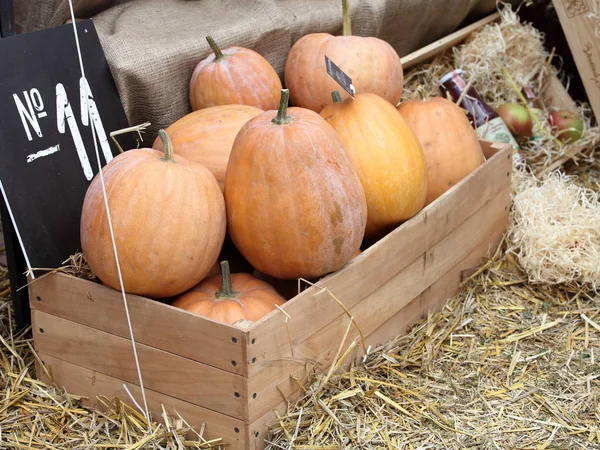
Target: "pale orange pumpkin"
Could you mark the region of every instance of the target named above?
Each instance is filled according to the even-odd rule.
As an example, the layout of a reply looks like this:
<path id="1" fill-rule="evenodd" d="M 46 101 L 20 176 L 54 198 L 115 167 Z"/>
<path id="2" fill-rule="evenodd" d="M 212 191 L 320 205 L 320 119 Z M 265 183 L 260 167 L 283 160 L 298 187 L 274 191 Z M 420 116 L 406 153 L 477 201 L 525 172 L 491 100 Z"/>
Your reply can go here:
<path id="1" fill-rule="evenodd" d="M 243 126 L 234 142 L 225 180 L 225 192 L 229 235 L 244 257 L 260 272 L 280 279 L 317 278 L 343 266 L 360 247 L 363 237 L 366 218 L 365 196 L 356 172 L 347 156 L 342 142 L 334 129 L 315 112 L 301 108 L 287 108 L 288 90 L 283 90 L 279 111 L 268 111 L 252 119 Z"/>
<path id="2" fill-rule="evenodd" d="M 229 266 L 227 261 L 221 261 L 221 274 L 208 278 L 173 300 L 172 306 L 183 309 L 219 322 L 230 324 L 243 320 L 252 322 L 257 321 L 275 309 L 276 305 L 281 306 L 286 302 L 271 285 L 246 273 L 239 273 L 231 274 Z"/>
<path id="3" fill-rule="evenodd" d="M 422 209 L 427 193 L 428 174 L 424 153 L 416 136 L 393 105 L 377 95 L 368 93 L 357 95 L 342 102 L 335 90 L 336 101 L 321 111 L 321 116 L 337 131 L 358 174 L 367 198 L 368 213 L 365 237 L 372 237 L 412 217 Z"/>
<path id="4" fill-rule="evenodd" d="M 224 182 L 225 174 L 234 139 L 241 128 L 247 121 L 263 112 L 261 109 L 245 105 L 222 105 L 195 111 L 186 115 L 169 126 L 166 130 L 172 141 L 174 153 L 188 160 L 202 164 L 211 171 L 219 183 L 222 191 Z M 162 150 L 163 146 L 162 142 L 158 136 L 153 144 L 153 149 Z"/>
<path id="5" fill-rule="evenodd" d="M 292 105 L 310 109 L 319 113 L 327 105 L 331 103 L 331 91 L 340 87 L 326 71 L 325 55 L 349 76 L 357 93 L 372 93 L 383 97 L 395 106 L 400 100 L 403 89 L 403 71 L 399 55 L 388 42 L 375 37 L 352 36 L 349 11 L 347 0 L 343 0 L 343 36 L 336 36 L 326 33 L 312 33 L 304 36 L 294 43 L 288 55 L 284 69 L 285 83 L 290 92 Z M 349 94 L 343 91 L 342 99 L 348 98 Z"/>
<path id="6" fill-rule="evenodd" d="M 135 149 L 119 154 L 102 169 L 125 292 L 157 298 L 169 297 L 184 292 L 204 278 L 218 258 L 226 234 L 226 219 L 224 199 L 214 176 L 202 165 L 187 161 L 173 154 L 168 135 L 161 129 L 159 133 L 164 143 L 164 153 L 149 148 Z M 100 176 L 96 175 L 89 186 L 84 199 L 80 226 L 82 250 L 91 269 L 105 284 L 115 289 L 121 289 L 108 224 Z"/>
<path id="7" fill-rule="evenodd" d="M 443 97 L 433 97 L 426 99 L 413 99 L 403 101 L 398 108 L 399 112 L 415 133 L 421 143 L 427 161 L 429 177 L 426 204 L 429 204 L 481 165 L 485 159 L 480 143 L 476 134 L 463 110 L 453 102 Z"/>
<path id="8" fill-rule="evenodd" d="M 206 36 L 207 41 L 214 53 L 197 64 L 192 73 L 189 88 L 190 103 L 193 111 L 214 106 L 230 104 L 240 104 L 252 106 L 265 110 L 277 108 L 279 93 L 282 87 L 281 81 L 277 73 L 265 57 L 254 51 L 245 47 L 234 46 L 221 50 L 210 36 Z"/>

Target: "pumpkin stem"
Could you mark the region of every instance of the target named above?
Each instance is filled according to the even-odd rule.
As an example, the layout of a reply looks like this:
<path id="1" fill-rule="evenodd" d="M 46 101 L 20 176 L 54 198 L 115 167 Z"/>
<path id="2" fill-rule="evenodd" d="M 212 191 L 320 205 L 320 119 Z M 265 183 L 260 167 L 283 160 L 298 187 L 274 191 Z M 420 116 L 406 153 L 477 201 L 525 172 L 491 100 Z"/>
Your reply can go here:
<path id="1" fill-rule="evenodd" d="M 206 39 L 210 47 L 214 53 L 215 55 L 215 61 L 217 61 L 225 57 L 224 56 L 224 55 L 214 40 L 211 36 L 206 36 Z"/>
<path id="2" fill-rule="evenodd" d="M 351 31 L 351 27 L 350 14 L 349 9 L 348 0 L 342 0 L 343 25 L 343 36 L 350 36 L 352 35 Z"/>
<path id="3" fill-rule="evenodd" d="M 221 268 L 222 282 L 222 289 L 215 294 L 217 298 L 231 298 L 236 296 L 238 294 L 233 289 L 232 285 L 230 269 L 228 261 L 221 261 L 220 264 Z"/>
<path id="4" fill-rule="evenodd" d="M 163 144 L 163 148 L 164 156 L 161 160 L 168 162 L 175 162 L 173 149 L 172 142 L 170 138 L 164 129 L 160 129 L 158 132 L 160 138 Z"/>
<path id="5" fill-rule="evenodd" d="M 342 98 L 340 94 L 337 90 L 333 90 L 335 91 L 332 91 L 331 96 L 334 103 L 341 102 L 342 102 Z"/>
<path id="6" fill-rule="evenodd" d="M 287 114 L 288 105 L 289 97 L 289 89 L 282 89 L 281 94 L 280 103 L 276 117 L 272 119 L 272 122 L 278 125 L 282 125 L 291 123 L 294 119 L 293 117 Z"/>

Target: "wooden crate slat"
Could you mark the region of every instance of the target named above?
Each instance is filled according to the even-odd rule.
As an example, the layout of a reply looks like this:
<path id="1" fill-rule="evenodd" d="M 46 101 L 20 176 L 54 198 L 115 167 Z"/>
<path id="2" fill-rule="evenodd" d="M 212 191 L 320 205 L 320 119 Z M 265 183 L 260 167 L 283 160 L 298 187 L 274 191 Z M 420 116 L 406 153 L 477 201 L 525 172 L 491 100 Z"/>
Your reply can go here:
<path id="1" fill-rule="evenodd" d="M 204 319 L 199 325 L 198 316 L 193 314 L 156 301 L 133 295 L 128 295 L 128 304 L 136 341 L 159 349 L 180 355 L 229 372 L 245 375 L 246 366 L 245 359 L 245 335 L 240 329 Z M 122 337 L 129 339 L 129 332 L 121 293 L 111 288 L 89 281 L 78 279 L 69 275 L 58 273 L 35 280 L 30 286 L 30 302 L 32 309 L 37 310 Z M 237 365 L 232 365 L 232 361 L 238 361 Z"/>
<path id="2" fill-rule="evenodd" d="M 160 393 L 146 388 L 146 397 L 153 420 L 163 423 L 162 414 L 162 404 L 172 417 L 177 417 L 177 413 L 198 431 L 202 426 L 202 422 L 206 421 L 204 439 L 213 439 L 222 438 L 224 443 L 229 444 L 229 449 L 236 450 L 245 450 L 245 439 L 243 432 L 245 426 L 243 421 L 210 410 Z M 96 397 L 103 396 L 111 400 L 116 396 L 123 402 L 135 408 L 124 388 L 122 380 L 77 365 L 40 352 L 39 357 L 47 367 L 58 387 L 67 386 L 69 392 L 75 391 L 80 396 L 89 397 L 81 401 L 87 406 L 101 408 L 102 405 L 98 402 Z M 141 406 L 141 390 L 137 384 L 128 384 L 128 388 Z M 43 372 L 39 371 L 40 377 L 45 383 L 53 383 Z M 190 434 L 190 438 L 194 438 L 194 434 Z"/>
<path id="3" fill-rule="evenodd" d="M 489 244 L 489 237 L 506 227 L 511 188 L 509 184 L 505 189 L 454 230 L 438 243 L 389 281 L 349 310 L 362 333 L 367 336 L 376 330 L 455 266 L 481 243 Z M 339 346 L 350 319 L 344 314 L 328 324 L 299 345 L 294 347 L 294 356 L 300 360 L 300 364 L 291 360 L 291 355 L 267 365 L 248 381 L 249 403 L 249 417 L 251 422 L 266 413 L 271 406 L 281 400 L 281 392 L 288 395 L 297 390 L 297 384 L 288 377 L 290 373 L 300 376 L 305 372 L 303 360 L 313 360 L 325 364 L 329 364 Z M 354 326 L 348 336 L 348 342 L 359 335 Z M 334 301 L 323 297 L 321 301 Z M 344 297 L 337 297 L 343 303 Z M 285 335 L 280 338 L 286 340 Z"/>
<path id="4" fill-rule="evenodd" d="M 244 420 L 246 392 L 247 386 L 243 377 L 138 343 L 137 348 L 139 360 L 145 387 L 170 396 L 240 419 Z M 139 383 L 130 340 L 47 314 L 35 309 L 32 315 L 32 326 L 37 351 L 96 371 L 132 383 Z M 235 397 L 235 392 L 239 393 L 239 397 Z"/>
<path id="5" fill-rule="evenodd" d="M 350 308 L 389 280 L 444 237 L 504 188 L 511 171 L 510 152 L 506 146 L 496 146 L 503 150 L 494 155 L 483 165 L 410 220 L 401 225 L 380 241 L 353 260 L 344 268 L 319 282 L 320 286 L 327 287 Z M 293 347 L 302 342 L 339 316 L 344 314 L 339 305 L 327 299 L 324 295 L 314 296 L 317 289 L 312 288 L 302 292 L 282 307 L 291 318 L 286 325 L 285 316 L 279 310 L 265 317 L 248 330 L 248 358 L 251 362 L 248 372 L 250 378 L 260 371 L 264 362 L 290 356 L 290 343 L 287 338 L 288 332 Z"/>
<path id="6" fill-rule="evenodd" d="M 463 270 L 479 264 L 481 258 L 494 252 L 501 241 L 505 231 L 504 227 L 499 227 L 488 239 L 478 245 L 471 253 L 433 284 L 380 327 L 374 331 L 365 339 L 367 347 L 372 345 L 372 350 L 378 346 L 388 342 L 395 332 L 397 337 L 406 333 L 412 325 L 426 316 L 430 312 L 435 313 L 441 310 L 447 300 L 457 293 L 462 279 L 461 275 Z M 357 349 L 357 356 L 363 356 L 362 346 Z"/>
<path id="7" fill-rule="evenodd" d="M 590 15 L 595 5 L 595 0 L 552 0 L 577 68 L 595 117 L 600 123 L 600 39 L 594 34 L 598 23 Z"/>

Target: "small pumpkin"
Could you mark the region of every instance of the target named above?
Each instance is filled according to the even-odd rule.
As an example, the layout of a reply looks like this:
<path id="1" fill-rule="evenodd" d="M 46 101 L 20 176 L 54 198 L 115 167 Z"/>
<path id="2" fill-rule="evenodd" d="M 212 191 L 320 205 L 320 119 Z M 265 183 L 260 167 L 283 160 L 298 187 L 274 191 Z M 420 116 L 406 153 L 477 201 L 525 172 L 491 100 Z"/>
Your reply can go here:
<path id="1" fill-rule="evenodd" d="M 189 88 L 190 103 L 193 111 L 214 106 L 230 104 L 240 104 L 252 106 L 265 110 L 277 108 L 282 83 L 277 73 L 267 60 L 262 55 L 248 48 L 234 46 L 221 50 L 211 36 L 206 36 L 213 53 L 197 64 L 192 73 Z"/>
<path id="2" fill-rule="evenodd" d="M 280 296 L 271 285 L 246 273 L 239 273 L 231 274 L 229 266 L 227 261 L 221 261 L 221 274 L 208 278 L 179 296 L 173 301 L 172 306 L 183 309 L 219 322 L 230 324 L 243 320 L 254 322 L 260 319 L 275 309 L 277 305 L 282 306 L 286 300 Z"/>
<path id="3" fill-rule="evenodd" d="M 485 159 L 484 154 L 477 136 L 462 108 L 446 98 L 440 97 L 433 97 L 427 98 L 422 95 L 423 99 L 412 99 L 403 101 L 398 107 L 399 112 L 415 133 L 421 143 L 427 161 L 429 176 L 426 204 L 429 204 L 481 165 Z"/>
<path id="4" fill-rule="evenodd" d="M 221 105 L 195 111 L 186 115 L 169 126 L 166 130 L 171 139 L 174 153 L 186 159 L 202 164 L 212 172 L 223 191 L 225 174 L 234 139 L 241 128 L 247 121 L 263 112 L 261 109 L 246 105 Z M 160 150 L 164 149 L 162 142 L 158 136 L 153 144 L 153 148 Z"/>
<path id="5" fill-rule="evenodd" d="M 239 132 L 234 142 L 225 179 L 225 192 L 229 235 L 244 257 L 260 272 L 280 279 L 317 278 L 343 266 L 360 247 L 364 233 L 366 217 L 366 205 L 365 196 L 356 172 L 346 154 L 343 143 L 332 127 L 315 112 L 302 108 L 288 108 L 288 90 L 282 90 L 281 103 L 278 111 L 267 111 L 247 122 Z"/>
<path id="6" fill-rule="evenodd" d="M 416 136 L 393 105 L 381 97 L 370 93 L 357 94 L 354 99 L 350 98 L 342 101 L 336 90 L 333 92 L 334 102 L 321 111 L 321 116 L 337 131 L 358 174 L 367 198 L 368 215 L 365 236 L 372 237 L 412 217 L 422 209 L 427 193 L 428 174 L 424 153 Z"/>
<path id="7" fill-rule="evenodd" d="M 325 54 L 350 77 L 357 93 L 372 93 L 383 97 L 395 106 L 400 100 L 403 88 L 403 71 L 399 55 L 389 43 L 376 37 L 353 36 L 351 32 L 350 14 L 347 0 L 342 0 L 343 36 L 336 36 L 326 33 L 312 33 L 304 36 L 294 43 L 287 57 L 284 72 L 286 88 L 290 89 L 291 101 L 293 105 L 310 109 L 318 113 L 331 102 L 330 92 L 338 87 L 336 82 L 326 71 Z M 349 98 L 348 94 L 344 92 L 342 98 Z"/>
<path id="8" fill-rule="evenodd" d="M 125 292 L 157 298 L 169 297 L 184 292 L 204 278 L 218 258 L 226 234 L 226 215 L 224 199 L 214 176 L 203 166 L 174 155 L 169 138 L 164 129 L 159 132 L 164 145 L 164 153 L 150 148 L 133 149 L 120 154 L 112 160 L 102 169 Z M 82 250 L 91 269 L 105 284 L 115 289 L 120 288 L 100 177 L 96 175 L 87 190 L 83 204 L 80 229 Z"/>

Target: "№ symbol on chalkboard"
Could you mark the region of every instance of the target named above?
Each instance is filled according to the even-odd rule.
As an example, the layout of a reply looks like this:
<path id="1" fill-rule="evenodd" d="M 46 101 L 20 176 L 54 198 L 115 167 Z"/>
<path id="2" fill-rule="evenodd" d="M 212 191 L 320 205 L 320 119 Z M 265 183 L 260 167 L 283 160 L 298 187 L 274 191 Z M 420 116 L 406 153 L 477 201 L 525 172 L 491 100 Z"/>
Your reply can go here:
<path id="1" fill-rule="evenodd" d="M 56 124 L 59 134 L 65 134 L 67 124 L 86 179 L 91 180 L 94 174 L 85 147 L 72 107 L 63 84 L 58 82 L 55 88 L 56 110 Z M 12 95 L 28 140 L 32 142 L 35 133 L 39 139 L 43 137 L 39 120 L 49 117 L 40 92 L 36 87 L 22 92 L 23 100 L 16 92 Z M 89 126 L 90 114 L 94 125 L 106 163 L 110 162 L 113 156 L 87 79 L 82 77 L 80 81 L 81 123 L 85 126 Z M 58 143 L 49 147 L 27 155 L 27 163 L 31 163 L 37 159 L 48 156 L 60 151 L 60 144 Z"/>
<path id="2" fill-rule="evenodd" d="M 353 99 L 355 95 L 355 89 L 352 83 L 352 79 L 339 67 L 325 55 L 326 69 L 328 73 Z"/>

